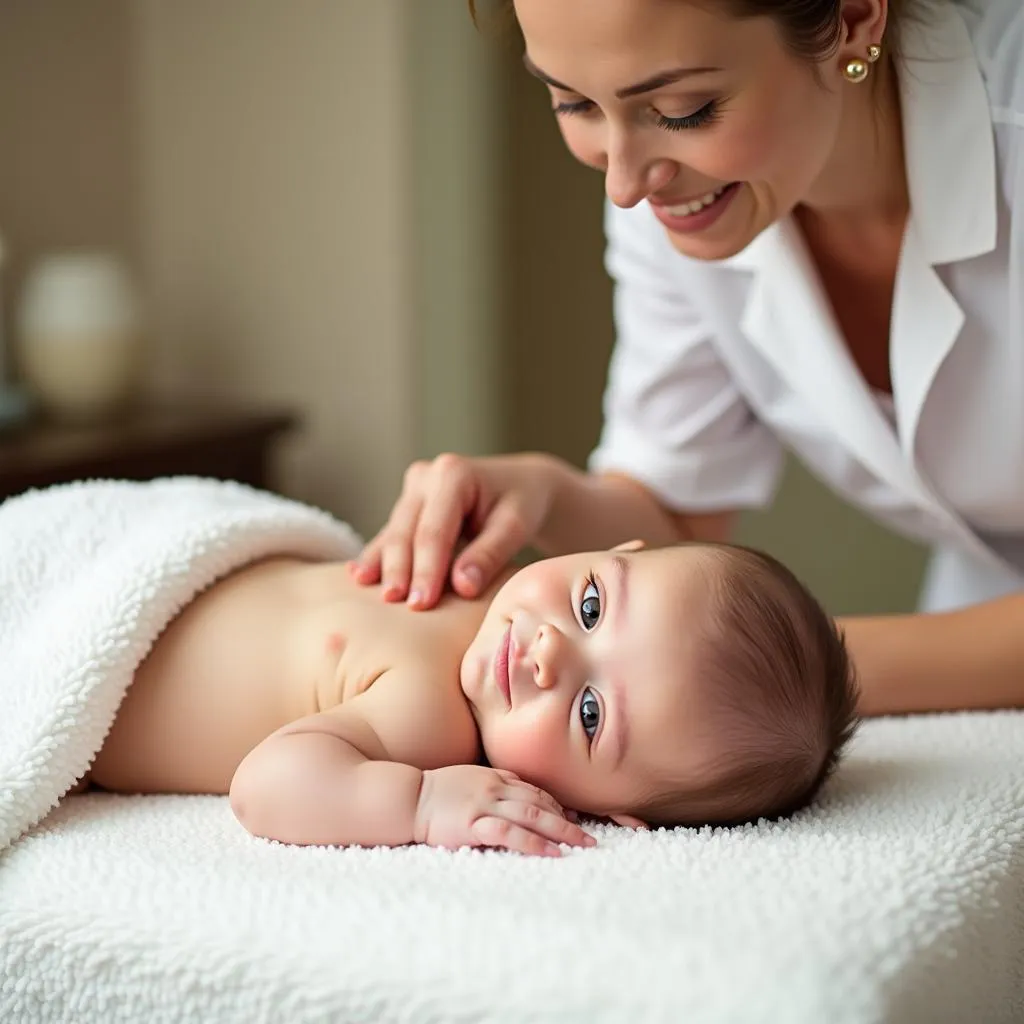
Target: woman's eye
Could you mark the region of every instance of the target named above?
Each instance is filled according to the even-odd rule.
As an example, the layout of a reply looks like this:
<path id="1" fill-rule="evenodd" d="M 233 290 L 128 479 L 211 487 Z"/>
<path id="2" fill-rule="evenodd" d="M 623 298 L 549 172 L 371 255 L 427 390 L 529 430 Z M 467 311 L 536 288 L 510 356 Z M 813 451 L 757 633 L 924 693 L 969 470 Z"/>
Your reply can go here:
<path id="1" fill-rule="evenodd" d="M 689 129 L 696 129 L 710 124 L 717 120 L 719 113 L 719 105 L 717 101 L 710 101 L 695 112 L 682 116 L 674 117 L 665 115 L 659 112 L 655 112 L 656 122 L 659 127 L 671 131 L 677 131 Z"/>
<path id="2" fill-rule="evenodd" d="M 568 116 L 582 114 L 588 114 L 594 110 L 594 104 L 588 100 L 581 100 L 577 101 L 563 101 L 555 104 L 553 108 L 555 114 L 558 115 Z"/>
<path id="3" fill-rule="evenodd" d="M 588 631 L 592 630 L 598 623 L 601 613 L 601 600 L 599 591 L 594 580 L 590 578 L 582 596 L 580 607 L 580 617 L 584 628 Z"/>
<path id="4" fill-rule="evenodd" d="M 588 737 L 592 740 L 600 723 L 600 705 L 593 691 L 588 687 L 584 692 L 580 705 L 579 712 L 581 723 Z"/>

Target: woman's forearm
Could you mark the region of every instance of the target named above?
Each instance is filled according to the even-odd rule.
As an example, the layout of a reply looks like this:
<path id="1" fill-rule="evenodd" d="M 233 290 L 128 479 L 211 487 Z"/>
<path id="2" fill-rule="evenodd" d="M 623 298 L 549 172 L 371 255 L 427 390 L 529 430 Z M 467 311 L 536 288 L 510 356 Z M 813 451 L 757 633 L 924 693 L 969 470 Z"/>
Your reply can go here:
<path id="1" fill-rule="evenodd" d="M 857 672 L 861 692 L 860 711 L 864 716 L 934 711 L 1024 708 L 1024 594 L 1017 594 L 954 612 L 880 617 L 853 617 L 840 620 Z"/>
<path id="2" fill-rule="evenodd" d="M 553 555 L 576 551 L 603 550 L 629 540 L 642 539 L 650 546 L 665 545 L 688 539 L 676 519 L 641 485 L 621 476 L 587 474 L 562 461 L 547 457 L 543 471 L 548 476 L 553 496 L 551 509 L 535 541 L 536 547 L 546 554 Z"/>

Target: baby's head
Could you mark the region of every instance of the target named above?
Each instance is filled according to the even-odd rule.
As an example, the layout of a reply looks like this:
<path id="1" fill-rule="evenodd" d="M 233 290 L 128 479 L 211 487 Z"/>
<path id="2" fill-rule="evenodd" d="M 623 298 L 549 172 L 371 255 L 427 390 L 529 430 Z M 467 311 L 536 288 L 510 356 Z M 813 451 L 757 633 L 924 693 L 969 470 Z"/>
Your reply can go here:
<path id="1" fill-rule="evenodd" d="M 834 622 L 792 574 L 770 556 L 738 546 L 692 544 L 651 550 L 628 544 L 613 551 L 542 560 L 519 571 L 497 592 L 461 666 L 461 686 L 473 710 L 489 762 L 545 789 L 565 806 L 630 825 L 730 824 L 790 814 L 809 802 L 832 771 L 855 726 L 856 691 L 852 666 Z"/>

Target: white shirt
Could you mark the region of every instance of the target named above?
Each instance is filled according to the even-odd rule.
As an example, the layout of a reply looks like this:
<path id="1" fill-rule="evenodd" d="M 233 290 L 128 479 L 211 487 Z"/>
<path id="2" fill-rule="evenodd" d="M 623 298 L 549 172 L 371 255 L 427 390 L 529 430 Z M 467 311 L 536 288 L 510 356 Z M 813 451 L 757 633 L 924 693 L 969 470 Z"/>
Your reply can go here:
<path id="1" fill-rule="evenodd" d="M 1018 0 L 941 1 L 906 23 L 899 75 L 911 209 L 898 267 L 891 324 L 892 420 L 886 416 L 849 355 L 801 235 L 792 218 L 773 224 L 737 256 L 718 262 L 695 261 L 676 252 L 646 202 L 630 210 L 607 207 L 608 268 L 614 280 L 617 336 L 605 398 L 605 425 L 590 468 L 629 473 L 673 509 L 695 511 L 760 506 L 772 501 L 787 446 L 836 492 L 902 534 L 937 545 L 924 608 L 955 607 L 1024 588 L 1024 2 Z"/>

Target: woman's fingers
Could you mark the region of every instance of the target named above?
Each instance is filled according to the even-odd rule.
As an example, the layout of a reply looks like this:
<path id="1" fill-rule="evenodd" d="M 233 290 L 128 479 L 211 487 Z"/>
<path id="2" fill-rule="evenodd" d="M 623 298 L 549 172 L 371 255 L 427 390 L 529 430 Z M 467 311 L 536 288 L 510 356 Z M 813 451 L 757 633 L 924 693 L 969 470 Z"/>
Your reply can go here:
<path id="1" fill-rule="evenodd" d="M 542 476 L 528 473 L 509 460 L 476 460 L 445 453 L 430 462 L 414 462 L 406 472 L 401 495 L 385 528 L 373 539 L 352 568 L 353 577 L 362 583 L 380 582 L 386 600 L 408 600 L 413 608 L 430 608 L 439 601 L 449 576 L 455 592 L 464 598 L 477 598 L 519 551 L 534 538 L 550 501 L 550 487 Z M 476 534 L 456 559 L 456 546 L 468 522 L 470 532 Z"/>
<path id="2" fill-rule="evenodd" d="M 518 504 L 510 497 L 505 497 L 497 503 L 485 520 L 479 534 L 467 545 L 454 564 L 452 574 L 453 589 L 461 596 L 467 598 L 477 597 L 493 580 L 498 573 L 528 541 L 535 530 L 535 525 L 527 523 Z"/>
<path id="3" fill-rule="evenodd" d="M 472 461 L 455 455 L 442 455 L 431 461 L 413 463 L 406 472 L 401 493 L 384 528 L 366 547 L 352 567 L 352 577 L 364 584 L 380 582 L 384 598 L 391 601 L 408 600 L 411 606 L 422 609 L 434 606 L 441 597 L 466 516 L 471 512 L 482 513 L 476 506 L 479 496 L 479 474 Z"/>
<path id="4" fill-rule="evenodd" d="M 421 609 L 433 607 L 441 597 L 466 513 L 476 500 L 476 490 L 471 476 L 464 472 L 453 471 L 446 473 L 439 473 L 421 508 L 412 541 L 412 581 L 409 593 L 409 604 Z"/>
<path id="5" fill-rule="evenodd" d="M 349 563 L 350 574 L 362 585 L 372 585 L 378 583 L 381 577 L 381 557 L 380 550 L 383 535 L 379 534 L 367 543 L 357 557 Z"/>
<path id="6" fill-rule="evenodd" d="M 381 546 L 381 580 L 383 596 L 387 601 L 400 601 L 405 599 L 408 593 L 412 569 L 412 539 L 416 523 L 421 513 L 422 503 L 417 497 L 404 497 L 396 504 L 383 535 L 383 542 Z"/>

